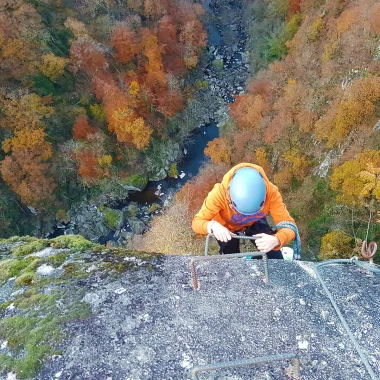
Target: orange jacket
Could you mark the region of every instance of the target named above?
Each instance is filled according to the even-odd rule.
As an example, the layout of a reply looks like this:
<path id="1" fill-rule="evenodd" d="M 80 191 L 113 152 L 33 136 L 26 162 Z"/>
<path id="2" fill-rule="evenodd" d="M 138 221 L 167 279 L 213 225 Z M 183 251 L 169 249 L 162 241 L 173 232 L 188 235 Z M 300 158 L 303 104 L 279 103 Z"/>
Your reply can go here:
<path id="1" fill-rule="evenodd" d="M 214 220 L 220 223 L 231 231 L 237 231 L 242 229 L 265 217 L 268 213 L 271 215 L 275 224 L 284 221 L 290 221 L 294 223 L 294 219 L 290 215 L 283 201 L 280 193 L 275 185 L 269 181 L 262 167 L 248 163 L 241 163 L 231 169 L 225 174 L 221 183 L 217 183 L 209 193 L 204 202 L 201 209 L 195 216 L 192 222 L 192 227 L 195 232 L 201 234 L 207 234 L 207 225 L 209 221 Z M 266 186 L 266 196 L 262 210 L 252 215 L 243 215 L 231 209 L 226 198 L 226 191 L 228 188 L 234 172 L 243 167 L 251 167 L 259 171 L 263 176 Z M 280 241 L 280 245 L 273 249 L 278 249 L 295 238 L 295 234 L 292 229 L 284 228 L 280 228 L 275 235 Z"/>

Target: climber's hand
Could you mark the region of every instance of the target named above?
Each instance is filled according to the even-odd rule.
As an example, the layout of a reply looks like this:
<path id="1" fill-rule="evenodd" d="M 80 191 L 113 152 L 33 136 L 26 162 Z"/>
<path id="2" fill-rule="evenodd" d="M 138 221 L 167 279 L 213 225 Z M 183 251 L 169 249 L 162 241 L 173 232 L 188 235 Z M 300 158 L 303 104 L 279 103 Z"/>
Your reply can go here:
<path id="1" fill-rule="evenodd" d="M 274 235 L 269 235 L 264 233 L 260 233 L 260 234 L 253 235 L 253 237 L 256 237 L 255 243 L 257 248 L 260 252 L 266 253 L 270 251 L 275 247 L 281 244 L 278 238 Z"/>
<path id="2" fill-rule="evenodd" d="M 212 233 L 218 241 L 227 242 L 231 239 L 231 235 L 233 235 L 226 227 L 222 226 L 219 222 L 215 221 L 210 221 L 207 226 L 208 233 Z"/>

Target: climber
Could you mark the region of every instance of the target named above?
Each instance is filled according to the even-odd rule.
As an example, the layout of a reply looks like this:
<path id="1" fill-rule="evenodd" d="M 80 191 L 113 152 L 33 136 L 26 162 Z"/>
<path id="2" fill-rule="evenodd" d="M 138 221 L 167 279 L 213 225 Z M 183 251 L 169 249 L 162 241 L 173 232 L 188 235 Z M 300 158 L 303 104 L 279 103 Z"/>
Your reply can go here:
<path id="1" fill-rule="evenodd" d="M 248 236 L 256 236 L 254 243 L 258 251 L 266 253 L 269 259 L 282 259 L 283 256 L 280 249 L 296 237 L 295 229 L 297 230 L 294 220 L 289 213 L 276 186 L 269 181 L 262 167 L 248 163 L 241 163 L 231 169 L 225 174 L 221 183 L 215 184 L 212 190 L 205 199 L 201 209 L 195 216 L 192 222 L 193 231 L 200 234 L 212 233 L 216 238 L 219 244 L 221 254 L 239 253 L 239 239 L 231 239 L 232 235 L 243 233 Z M 275 224 L 281 223 L 285 227 L 289 226 L 293 228 L 279 228 L 276 232 L 268 223 L 265 217 L 270 214 Z"/>

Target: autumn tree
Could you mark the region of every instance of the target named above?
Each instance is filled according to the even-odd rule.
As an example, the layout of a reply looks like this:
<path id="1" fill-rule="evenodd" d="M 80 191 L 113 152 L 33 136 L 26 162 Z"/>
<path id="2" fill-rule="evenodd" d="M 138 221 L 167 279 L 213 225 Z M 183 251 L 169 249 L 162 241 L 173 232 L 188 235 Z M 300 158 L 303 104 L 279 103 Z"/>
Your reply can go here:
<path id="1" fill-rule="evenodd" d="M 216 138 L 208 143 L 204 151 L 205 155 L 209 156 L 212 162 L 218 164 L 224 164 L 231 165 L 231 160 L 232 150 L 229 142 L 227 138 L 222 137 Z"/>
<path id="2" fill-rule="evenodd" d="M 64 70 L 67 63 L 68 63 L 68 59 L 61 57 L 56 56 L 51 53 L 42 56 L 42 63 L 39 64 L 39 70 L 47 77 L 53 82 L 56 82 L 58 78 L 64 74 Z"/>
<path id="3" fill-rule="evenodd" d="M 75 123 L 73 127 L 73 135 L 74 139 L 86 140 L 88 138 L 89 134 L 93 134 L 97 131 L 89 125 L 88 118 L 86 115 L 79 115 L 76 119 Z"/>
<path id="4" fill-rule="evenodd" d="M 343 258 L 351 258 L 353 255 L 354 243 L 354 239 L 349 236 L 343 232 L 339 230 L 335 230 L 328 233 L 322 237 L 321 241 L 321 245 L 319 254 L 319 258 L 323 260 Z"/>
<path id="5" fill-rule="evenodd" d="M 372 116 L 374 116 L 375 106 L 380 98 L 380 78 L 376 77 L 369 78 L 360 78 L 354 81 L 348 88 L 341 102 L 339 99 L 332 103 L 330 108 L 322 118 L 315 123 L 317 135 L 320 139 L 326 138 L 329 147 L 331 147 L 340 143 L 346 138 L 353 129 L 360 127 L 361 124 L 366 122 Z"/>
<path id="6" fill-rule="evenodd" d="M 349 206 L 353 206 L 358 207 L 367 205 L 369 207 L 371 203 L 380 201 L 380 151 L 376 150 L 366 150 L 358 155 L 356 159 L 350 160 L 335 169 L 331 177 L 331 188 L 340 192 L 337 197 L 337 201 Z"/>
<path id="7" fill-rule="evenodd" d="M 43 41 L 43 28 L 40 16 L 33 5 L 22 0 L 4 0 L 0 7 L 0 51 L 1 57 L 0 64 L 2 79 L 22 79 L 25 75 L 29 75 L 35 72 L 42 49 Z"/>
<path id="8" fill-rule="evenodd" d="M 112 38 L 111 42 L 112 46 L 116 51 L 116 57 L 119 61 L 123 63 L 127 63 L 136 57 L 141 51 L 141 38 L 136 32 L 131 30 L 125 23 L 120 23 L 115 25 L 112 31 Z"/>
<path id="9" fill-rule="evenodd" d="M 53 179 L 48 176 L 48 171 L 49 165 L 45 162 L 52 156 L 52 148 L 51 144 L 45 141 L 46 133 L 41 129 L 24 129 L 16 132 L 13 137 L 3 141 L 2 147 L 5 153 L 9 153 L 1 163 L 1 172 L 3 179 L 21 199 L 24 204 L 32 206 L 38 209 L 45 203 L 53 200 L 53 193 L 56 187 Z"/>

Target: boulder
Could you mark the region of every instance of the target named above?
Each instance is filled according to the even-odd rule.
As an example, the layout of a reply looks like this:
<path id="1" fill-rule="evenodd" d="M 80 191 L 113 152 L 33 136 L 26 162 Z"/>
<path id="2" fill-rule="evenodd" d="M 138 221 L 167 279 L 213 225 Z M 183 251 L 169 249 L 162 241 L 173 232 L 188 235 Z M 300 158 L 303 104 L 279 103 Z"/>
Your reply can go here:
<path id="1" fill-rule="evenodd" d="M 145 223 L 141 220 L 135 217 L 133 217 L 128 219 L 128 222 L 134 234 L 138 235 L 142 235 L 146 229 L 147 227 Z"/>

